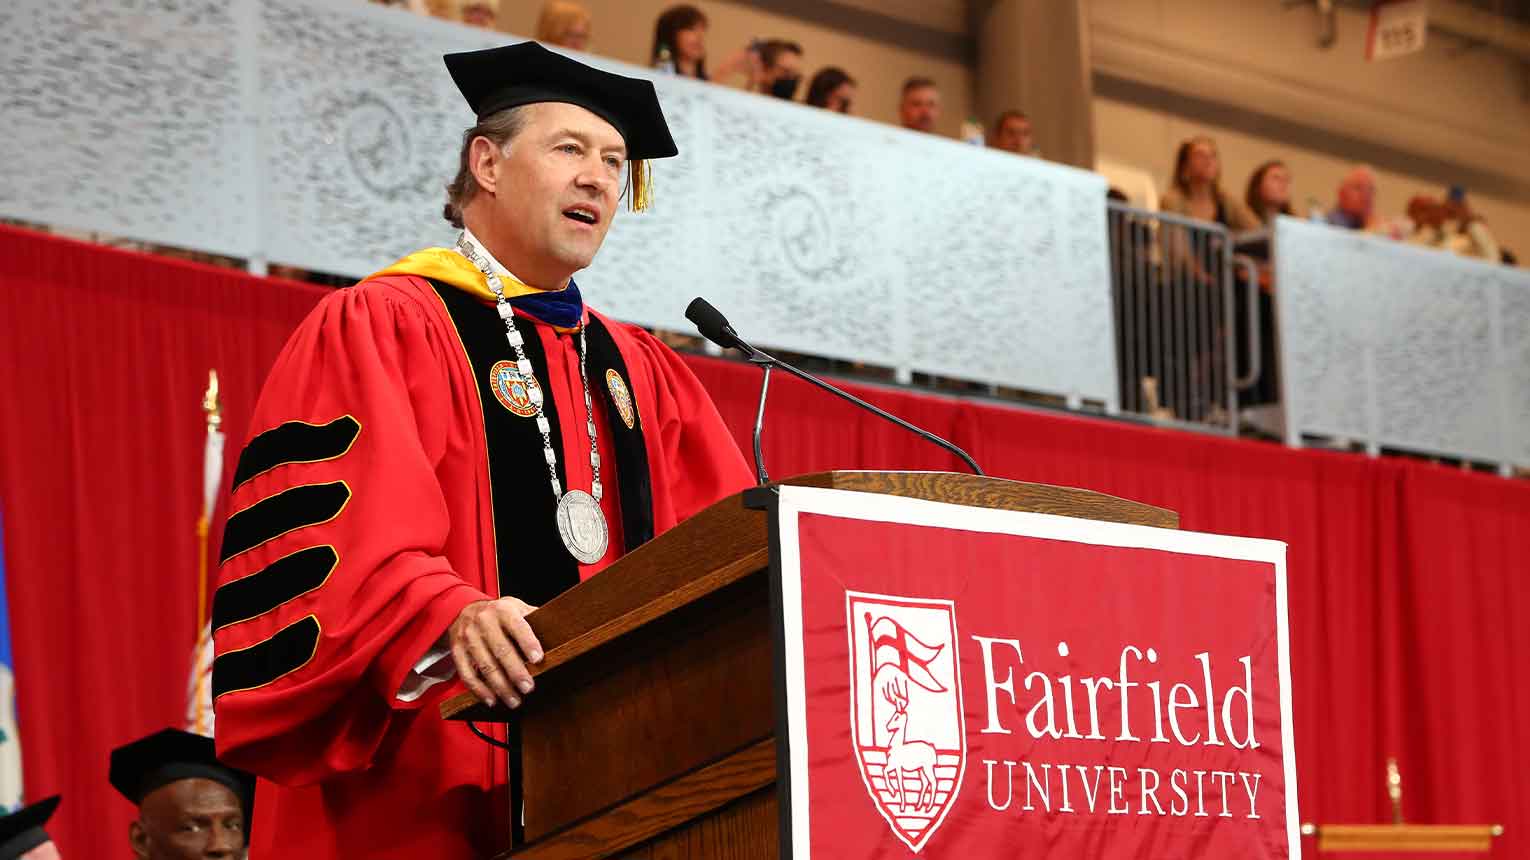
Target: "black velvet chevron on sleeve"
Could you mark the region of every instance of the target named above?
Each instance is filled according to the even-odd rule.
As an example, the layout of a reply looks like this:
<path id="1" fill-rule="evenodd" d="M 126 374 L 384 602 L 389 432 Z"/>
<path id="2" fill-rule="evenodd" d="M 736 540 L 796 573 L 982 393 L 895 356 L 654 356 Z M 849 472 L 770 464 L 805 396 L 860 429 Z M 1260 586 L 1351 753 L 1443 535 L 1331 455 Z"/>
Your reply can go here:
<path id="1" fill-rule="evenodd" d="M 316 617 L 309 615 L 284 628 L 271 637 L 251 647 L 218 655 L 214 662 L 212 676 L 212 692 L 215 699 L 225 694 L 263 687 L 300 668 L 311 660 L 316 650 L 321 629 Z"/>
<path id="2" fill-rule="evenodd" d="M 255 618 L 321 586 L 335 569 L 339 559 L 337 551 L 330 544 L 306 548 L 278 559 L 257 572 L 223 584 L 215 593 L 212 611 L 212 625 L 214 630 Z"/>
<path id="3" fill-rule="evenodd" d="M 350 499 L 350 488 L 344 481 L 299 486 L 280 492 L 231 515 L 226 522 L 220 558 L 222 562 L 293 530 L 326 522 L 338 516 Z"/>
<path id="4" fill-rule="evenodd" d="M 353 416 L 345 415 L 321 425 L 297 421 L 287 422 L 257 435 L 246 446 L 240 456 L 233 480 L 233 487 L 237 488 L 254 477 L 283 465 L 302 463 L 314 463 L 337 458 L 345 454 L 354 443 L 360 431 L 360 424 Z"/>

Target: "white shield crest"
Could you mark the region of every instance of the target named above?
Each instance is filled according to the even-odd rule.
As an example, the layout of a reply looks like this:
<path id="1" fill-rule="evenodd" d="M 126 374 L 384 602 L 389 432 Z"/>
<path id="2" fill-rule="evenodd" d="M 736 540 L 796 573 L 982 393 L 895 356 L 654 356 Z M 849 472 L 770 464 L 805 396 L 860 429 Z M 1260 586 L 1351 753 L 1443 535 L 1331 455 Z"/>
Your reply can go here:
<path id="1" fill-rule="evenodd" d="M 942 823 L 962 784 L 966 751 L 954 602 L 847 591 L 846 602 L 851 681 L 850 717 L 855 756 L 870 798 L 895 834 L 912 852 L 919 852 Z"/>

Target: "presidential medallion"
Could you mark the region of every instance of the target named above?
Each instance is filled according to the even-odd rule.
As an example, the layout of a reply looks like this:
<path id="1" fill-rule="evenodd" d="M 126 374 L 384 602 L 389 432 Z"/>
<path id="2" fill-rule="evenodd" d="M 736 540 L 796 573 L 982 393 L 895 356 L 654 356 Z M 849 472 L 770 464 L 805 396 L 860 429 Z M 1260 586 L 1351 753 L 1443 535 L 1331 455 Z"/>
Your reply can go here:
<path id="1" fill-rule="evenodd" d="M 568 490 L 559 500 L 556 512 L 556 520 L 560 536 L 566 548 L 581 563 L 592 564 L 603 558 L 607 551 L 609 540 L 608 528 L 599 502 L 588 493 L 580 490 Z"/>
<path id="2" fill-rule="evenodd" d="M 540 387 L 534 376 L 524 378 L 517 368 L 516 362 L 504 360 L 493 365 L 490 372 L 490 383 L 496 398 L 506 409 L 521 417 L 535 417 L 541 397 Z"/>

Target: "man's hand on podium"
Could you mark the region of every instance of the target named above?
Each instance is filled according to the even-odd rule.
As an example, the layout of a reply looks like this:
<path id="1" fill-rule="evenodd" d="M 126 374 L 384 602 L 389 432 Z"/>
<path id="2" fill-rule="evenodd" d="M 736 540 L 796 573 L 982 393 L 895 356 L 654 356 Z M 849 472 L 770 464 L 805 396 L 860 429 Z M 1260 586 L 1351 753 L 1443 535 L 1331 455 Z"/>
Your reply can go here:
<path id="1" fill-rule="evenodd" d="M 542 661 L 544 651 L 524 617 L 537 608 L 511 596 L 499 599 L 474 602 L 463 608 L 447 632 L 452 657 L 458 673 L 470 691 L 491 708 L 497 699 L 510 708 L 518 707 L 523 696 L 531 692 L 535 685 L 526 666 Z"/>

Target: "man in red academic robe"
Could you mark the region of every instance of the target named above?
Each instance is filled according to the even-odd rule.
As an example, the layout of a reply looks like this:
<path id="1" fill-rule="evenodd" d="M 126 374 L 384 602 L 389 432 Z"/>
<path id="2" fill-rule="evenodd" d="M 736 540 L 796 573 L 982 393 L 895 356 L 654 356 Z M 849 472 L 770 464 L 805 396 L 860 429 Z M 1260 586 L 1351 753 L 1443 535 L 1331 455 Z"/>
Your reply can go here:
<path id="1" fill-rule="evenodd" d="M 323 301 L 285 346 L 262 393 L 235 476 L 214 610 L 217 655 L 213 671 L 219 756 L 260 776 L 251 858 L 464 858 L 489 856 L 507 847 L 509 828 L 506 755 L 436 715 L 454 675 L 482 699 L 515 707 L 535 689 L 526 667 L 543 656 L 524 615 L 697 510 L 751 483 L 750 471 L 699 382 L 672 352 L 640 329 L 614 322 L 584 307 L 571 275 L 591 263 L 625 189 L 635 209 L 646 204 L 648 160 L 677 154 L 650 83 L 599 71 L 529 43 L 446 57 L 448 68 L 479 119 L 465 137 L 459 176 L 449 188 L 447 217 L 465 230 L 454 249 L 426 249 Z"/>

